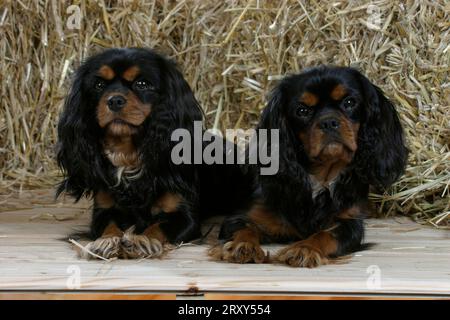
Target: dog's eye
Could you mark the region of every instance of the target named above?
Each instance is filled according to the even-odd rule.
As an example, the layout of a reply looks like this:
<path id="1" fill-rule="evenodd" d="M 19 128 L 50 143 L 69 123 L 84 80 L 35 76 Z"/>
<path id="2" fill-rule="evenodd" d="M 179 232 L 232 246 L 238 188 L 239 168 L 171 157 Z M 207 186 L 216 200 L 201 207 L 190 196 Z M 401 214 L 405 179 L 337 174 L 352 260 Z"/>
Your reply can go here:
<path id="1" fill-rule="evenodd" d="M 309 115 L 312 109 L 304 105 L 300 104 L 297 109 L 296 112 L 296 114 L 300 117 L 305 117 Z"/>
<path id="2" fill-rule="evenodd" d="M 342 105 L 345 110 L 350 111 L 355 107 L 357 103 L 356 99 L 355 99 L 351 97 L 348 97 L 343 100 Z"/>
<path id="3" fill-rule="evenodd" d="M 95 90 L 99 91 L 99 92 L 103 90 L 104 89 L 106 85 L 104 81 L 102 80 L 97 80 L 97 82 L 95 84 Z"/>
<path id="4" fill-rule="evenodd" d="M 140 91 L 152 89 L 152 87 L 148 81 L 144 80 L 137 80 L 136 82 L 135 80 L 134 87 L 138 90 L 142 90 Z"/>

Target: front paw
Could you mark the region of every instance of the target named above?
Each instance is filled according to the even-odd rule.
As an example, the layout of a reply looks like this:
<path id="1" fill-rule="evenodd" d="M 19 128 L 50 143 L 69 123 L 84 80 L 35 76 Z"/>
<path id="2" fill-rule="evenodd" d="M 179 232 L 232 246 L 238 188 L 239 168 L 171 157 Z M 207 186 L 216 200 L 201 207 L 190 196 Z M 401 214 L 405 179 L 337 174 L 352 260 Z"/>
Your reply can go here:
<path id="1" fill-rule="evenodd" d="M 86 250 L 81 250 L 79 253 L 80 258 L 91 259 L 101 259 L 96 256 L 99 256 L 106 259 L 110 259 L 115 258 L 119 256 L 120 248 L 120 242 L 121 238 L 116 236 L 112 237 L 99 238 L 87 244 L 85 247 Z"/>
<path id="2" fill-rule="evenodd" d="M 210 249 L 209 254 L 212 257 L 217 260 L 222 260 L 234 263 L 262 263 L 266 261 L 267 257 L 266 255 L 259 245 L 251 242 L 243 242 L 229 241 L 223 245 L 219 245 L 214 247 Z"/>
<path id="3" fill-rule="evenodd" d="M 328 264 L 329 262 L 328 258 L 319 251 L 311 247 L 300 244 L 293 244 L 281 250 L 277 255 L 276 260 L 280 262 L 288 265 L 294 267 L 301 267 L 312 268 L 317 267 L 320 265 Z"/>
<path id="4" fill-rule="evenodd" d="M 138 235 L 133 233 L 134 229 L 130 227 L 124 234 L 120 241 L 120 243 L 122 250 L 122 257 L 126 259 L 152 258 L 161 256 L 164 251 L 162 243 L 158 239 L 150 238 L 145 235 Z"/>

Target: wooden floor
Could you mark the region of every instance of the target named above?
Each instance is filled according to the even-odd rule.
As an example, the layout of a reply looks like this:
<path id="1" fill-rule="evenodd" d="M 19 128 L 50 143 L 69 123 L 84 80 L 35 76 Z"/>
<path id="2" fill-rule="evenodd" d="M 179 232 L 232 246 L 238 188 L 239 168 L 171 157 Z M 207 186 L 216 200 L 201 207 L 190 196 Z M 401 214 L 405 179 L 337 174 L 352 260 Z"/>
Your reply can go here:
<path id="1" fill-rule="evenodd" d="M 49 297 L 57 298 L 65 295 L 70 298 L 82 293 L 99 294 L 106 296 L 121 294 L 139 297 L 168 298 L 191 296 L 217 298 L 235 295 L 254 296 L 288 296 L 295 295 L 319 297 L 357 296 L 362 297 L 392 296 L 431 297 L 450 297 L 450 231 L 435 229 L 417 224 L 405 218 L 382 220 L 367 220 L 367 242 L 377 243 L 371 250 L 358 253 L 343 264 L 323 266 L 315 269 L 296 269 L 281 265 L 264 264 L 256 265 L 252 264 L 242 265 L 221 263 L 210 261 L 205 253 L 208 245 L 185 245 L 169 253 L 165 259 L 142 260 L 88 261 L 78 259 L 74 250 L 69 243 L 58 239 L 65 237 L 76 228 L 87 225 L 90 216 L 87 201 L 73 206 L 70 202 L 53 204 L 49 192 L 45 190 L 26 194 L 18 198 L 0 198 L 0 298 L 19 296 L 24 293 L 35 293 L 35 297 L 45 294 Z M 272 252 L 281 246 L 266 246 Z M 77 274 L 80 280 L 77 287 Z"/>

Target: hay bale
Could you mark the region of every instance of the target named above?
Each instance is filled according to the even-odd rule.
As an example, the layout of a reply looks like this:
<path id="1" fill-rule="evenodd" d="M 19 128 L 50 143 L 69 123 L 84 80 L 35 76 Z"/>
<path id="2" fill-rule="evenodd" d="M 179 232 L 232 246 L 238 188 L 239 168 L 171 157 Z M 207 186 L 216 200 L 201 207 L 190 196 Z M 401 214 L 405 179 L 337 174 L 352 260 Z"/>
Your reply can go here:
<path id="1" fill-rule="evenodd" d="M 54 148 L 57 120 L 72 72 L 85 57 L 106 47 L 133 46 L 154 47 L 174 58 L 180 66 L 207 114 L 207 123 L 222 128 L 248 128 L 254 126 L 265 103 L 265 95 L 280 77 L 290 72 L 296 72 L 305 67 L 325 63 L 358 67 L 387 93 L 396 104 L 406 131 L 411 153 L 406 175 L 383 195 L 372 194 L 372 198 L 379 203 L 379 211 L 386 215 L 400 213 L 426 220 L 434 225 L 447 226 L 450 220 L 449 195 L 450 163 L 450 79 L 450 5 L 444 1 L 302 1 L 158 1 L 76 1 L 72 2 L 23 0 L 6 2 L 0 9 L 0 53 L 2 57 L 0 79 L 0 191 L 4 193 L 19 188 L 41 187 L 54 184 L 59 174 L 54 161 Z M 79 30 L 68 28 L 67 23 L 74 14 L 66 12 L 71 3 L 79 7 L 82 17 Z"/>

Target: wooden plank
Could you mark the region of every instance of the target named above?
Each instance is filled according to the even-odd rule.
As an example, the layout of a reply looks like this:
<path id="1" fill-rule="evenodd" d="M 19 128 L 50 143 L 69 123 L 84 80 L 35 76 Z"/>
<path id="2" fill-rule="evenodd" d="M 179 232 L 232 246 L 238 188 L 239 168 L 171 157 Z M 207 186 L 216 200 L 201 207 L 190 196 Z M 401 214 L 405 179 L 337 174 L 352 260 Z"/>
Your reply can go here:
<path id="1" fill-rule="evenodd" d="M 212 293 L 190 296 L 170 294 L 153 294 L 126 292 L 76 292 L 60 291 L 58 292 L 18 292 L 0 293 L 0 300 L 432 300 L 441 299 L 450 300 L 449 296 L 448 298 L 424 296 L 412 296 L 406 295 L 398 296 L 380 295 L 382 296 L 366 295 L 333 295 L 329 294 L 317 295 L 297 295 L 293 294 L 287 295 L 271 295 L 267 294 L 263 295 L 249 294 L 219 293 Z"/>
<path id="2" fill-rule="evenodd" d="M 209 260 L 206 254 L 208 245 L 198 245 L 184 246 L 171 252 L 163 259 L 144 260 L 88 261 L 78 259 L 70 244 L 61 240 L 75 229 L 88 225 L 89 213 L 84 213 L 89 205 L 86 201 L 72 208 L 69 204 L 50 205 L 42 204 L 33 209 L 13 209 L 10 201 L 8 211 L 0 212 L 0 291 L 72 291 L 110 291 L 190 294 L 194 293 L 277 294 L 294 294 L 307 295 L 326 294 L 330 295 L 343 294 L 373 295 L 386 294 L 433 295 L 450 295 L 450 234 L 448 230 L 439 230 L 417 224 L 406 219 L 367 220 L 367 241 L 377 243 L 374 248 L 356 254 L 344 264 L 322 266 L 315 269 L 296 269 L 281 265 L 265 264 L 256 265 L 252 264 L 242 265 L 221 263 Z M 80 288 L 72 288 L 74 269 L 80 272 Z M 380 286 L 372 281 L 374 271 L 380 273 Z M 273 253 L 282 246 L 271 245 L 264 248 Z M 57 221 L 52 216 L 67 220 Z"/>
<path id="3" fill-rule="evenodd" d="M 80 293 L 60 292 L 56 293 L 42 292 L 37 292 L 17 293 L 14 292 L 10 293 L 0 293 L 0 300 L 176 300 L 176 294 L 146 294 L 134 293 L 136 294 L 128 293 L 103 293 L 99 292 L 93 293 Z"/>

